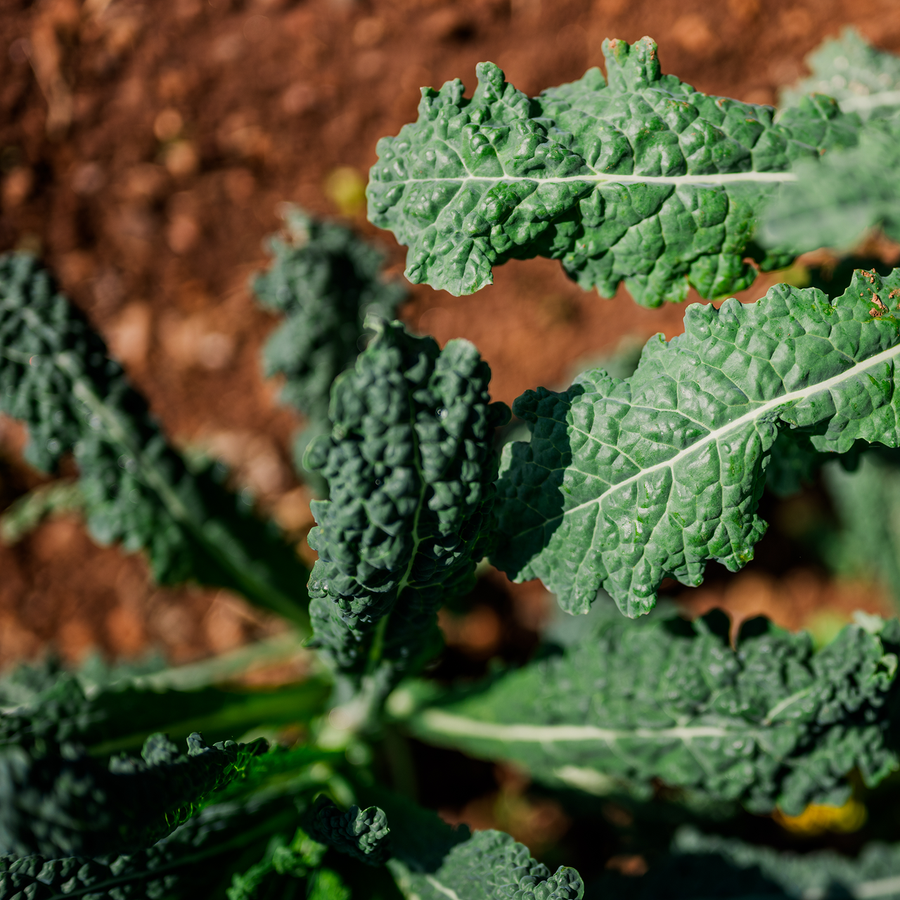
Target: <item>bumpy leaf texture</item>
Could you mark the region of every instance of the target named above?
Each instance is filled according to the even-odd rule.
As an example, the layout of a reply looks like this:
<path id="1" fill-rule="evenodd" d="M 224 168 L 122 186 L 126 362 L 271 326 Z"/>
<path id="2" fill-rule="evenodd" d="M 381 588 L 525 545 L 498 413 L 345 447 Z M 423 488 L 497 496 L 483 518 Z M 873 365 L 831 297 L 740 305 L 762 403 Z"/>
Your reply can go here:
<path id="1" fill-rule="evenodd" d="M 369 315 L 391 320 L 406 293 L 401 285 L 385 281 L 380 274 L 385 259 L 382 253 L 339 224 L 317 220 L 295 206 L 284 211 L 285 236 L 270 238 L 268 245 L 273 261 L 267 272 L 255 274 L 250 285 L 261 305 L 286 316 L 284 323 L 275 330 L 265 346 L 263 359 L 265 376 L 284 375 L 286 380 L 281 393 L 282 400 L 310 416 L 327 416 L 330 388 L 336 376 L 354 364 L 362 343 L 373 333 L 364 324 Z"/>
<path id="2" fill-rule="evenodd" d="M 318 438 L 307 453 L 306 465 L 327 477 L 331 499 L 311 504 L 318 525 L 310 532 L 309 543 L 319 554 L 308 585 L 316 643 L 339 670 L 357 678 L 382 662 L 390 669 L 389 680 L 428 657 L 437 639 L 436 611 L 446 597 L 465 592 L 473 582 L 475 565 L 487 552 L 494 528 L 493 509 L 497 460 L 492 446 L 493 428 L 506 422 L 509 409 L 488 399 L 489 369 L 469 342 L 455 339 L 441 351 L 433 339 L 408 336 L 400 323 L 384 324 L 352 369 L 338 377 L 333 388 L 330 415 L 333 425 L 331 435 Z"/>
<path id="3" fill-rule="evenodd" d="M 387 864 L 403 894 L 410 900 L 446 900 L 449 896 L 465 900 L 580 900 L 583 888 L 579 874 L 569 867 L 561 867 L 554 873 L 532 858 L 527 848 L 517 842 L 509 835 L 494 831 L 485 831 L 472 834 L 466 825 L 452 828 L 442 821 L 431 811 L 422 808 L 407 798 L 375 784 L 355 784 L 358 799 L 382 808 L 390 821 L 392 844 L 392 857 Z"/>
<path id="4" fill-rule="evenodd" d="M 385 812 L 374 806 L 361 810 L 356 804 L 345 811 L 323 797 L 317 804 L 313 814 L 311 834 L 318 840 L 369 865 L 377 866 L 383 864 L 389 856 L 390 842 L 390 830 Z"/>
<path id="5" fill-rule="evenodd" d="M 573 868 L 561 867 L 554 873 L 545 865 L 534 860 L 525 846 L 516 842 L 510 835 L 497 831 L 481 831 L 453 847 L 435 871 L 415 871 L 396 859 L 388 863 L 405 897 L 423 900 L 445 900 L 449 897 L 468 900 L 581 900 L 584 888 L 579 874 Z"/>
<path id="6" fill-rule="evenodd" d="M 900 57 L 874 48 L 853 27 L 846 27 L 839 39 L 828 39 L 807 57 L 806 63 L 811 71 L 810 76 L 802 80 L 793 88 L 782 90 L 780 99 L 783 106 L 795 106 L 802 102 L 804 96 L 811 93 L 823 93 L 836 99 L 843 112 L 856 112 L 863 120 L 893 115 L 900 106 Z"/>
<path id="7" fill-rule="evenodd" d="M 505 446 L 498 491 L 501 542 L 492 560 L 516 580 L 539 577 L 569 613 L 584 613 L 602 587 L 628 616 L 641 615 L 655 605 L 658 586 L 669 575 L 690 586 L 701 583 L 706 562 L 713 559 L 735 572 L 750 560 L 767 524 L 756 513 L 770 459 L 789 441 L 797 441 L 805 453 L 844 454 L 863 441 L 895 447 L 900 443 L 896 361 L 900 354 L 900 269 L 885 277 L 858 271 L 845 294 L 831 301 L 819 290 L 776 285 L 756 304 L 744 305 L 729 299 L 720 309 L 695 303 L 686 310 L 685 333 L 666 343 L 661 334 L 648 342 L 634 376 L 621 381 L 600 370 L 586 371 L 567 392 L 529 391 L 515 401 L 514 412 L 532 426 L 532 441 Z"/>
<path id="8" fill-rule="evenodd" d="M 851 792 L 844 776 L 856 767 L 868 785 L 876 783 L 896 768 L 896 688 L 900 624 L 892 619 L 877 633 L 848 625 L 830 645 L 815 653 L 809 635 L 788 633 L 759 618 L 745 623 L 732 650 L 727 617 L 718 610 L 692 623 L 672 616 L 629 622 L 616 615 L 607 616 L 595 633 L 556 654 L 499 677 L 492 685 L 418 710 L 406 721 L 413 734 L 425 741 L 451 746 L 478 757 L 513 760 L 543 780 L 602 794 L 624 789 L 645 790 L 654 779 L 721 799 L 743 801 L 752 811 L 765 812 L 776 806 L 793 815 L 812 802 L 841 805 Z M 401 708 L 405 698 L 394 695 L 390 708 Z"/>
<path id="9" fill-rule="evenodd" d="M 299 465 L 310 438 L 327 430 L 329 397 L 332 381 L 344 370 L 350 368 L 372 332 L 364 325 L 368 316 L 392 320 L 406 293 L 402 287 L 381 277 L 384 255 L 339 224 L 317 220 L 297 207 L 289 206 L 284 211 L 285 236 L 271 238 L 267 244 L 273 259 L 269 269 L 252 277 L 251 288 L 261 304 L 287 317 L 269 338 L 262 353 L 265 376 L 283 375 L 285 379 L 281 392 L 282 401 L 297 408 L 308 417 L 307 427 L 298 438 L 296 458 Z"/>
<path id="10" fill-rule="evenodd" d="M 31 749 L 39 740 L 54 743 L 78 742 L 95 753 L 139 747 L 148 733 L 164 728 L 172 735 L 185 736 L 200 727 L 213 739 L 228 737 L 263 721 L 269 725 L 306 720 L 323 711 L 331 689 L 324 679 L 313 678 L 277 691 L 245 691 L 210 687 L 200 690 L 154 690 L 137 686 L 126 678 L 114 685 L 86 692 L 77 676 L 66 672 L 57 672 L 52 681 L 24 702 L 5 702 L 3 687 L 0 683 L 0 747 L 13 743 Z"/>
<path id="11" fill-rule="evenodd" d="M 146 739 L 141 759 L 125 756 L 112 757 L 107 768 L 76 746 L 41 743 L 30 749 L 13 745 L 0 750 L 0 851 L 21 856 L 37 854 L 47 857 L 96 856 L 140 850 L 151 845 L 188 819 L 203 799 L 241 774 L 250 759 L 267 748 L 264 739 L 246 745 L 229 741 L 208 746 L 196 732 L 189 737 L 186 755 L 160 733 Z"/>
<path id="12" fill-rule="evenodd" d="M 159 900 L 163 898 L 182 898 L 220 896 L 242 854 L 256 847 L 261 851 L 272 836 L 285 831 L 290 836 L 295 826 L 297 811 L 291 795 L 208 807 L 195 815 L 170 835 L 147 849 L 136 853 L 89 858 L 81 857 L 49 858 L 38 855 L 19 857 L 12 855 L 0 856 L 0 900 L 20 900 L 24 897 L 40 900 L 88 896 L 95 900 Z"/>
<path id="13" fill-rule="evenodd" d="M 879 227 L 894 240 L 900 239 L 900 182 L 896 175 L 900 159 L 900 112 L 889 118 L 873 118 L 860 130 L 858 146 L 826 154 L 819 162 L 799 161 L 794 168 L 797 181 L 786 186 L 764 211 L 760 240 L 767 245 L 791 248 L 797 250 L 825 246 L 846 250 L 854 246 L 869 228 Z"/>
<path id="14" fill-rule="evenodd" d="M 690 284 L 706 297 L 719 296 L 748 286 L 756 271 L 745 259 L 759 211 L 784 182 L 792 180 L 791 163 L 800 158 L 814 159 L 827 148 L 855 145 L 858 116 L 841 113 L 834 100 L 820 96 L 805 99 L 774 123 L 774 109 L 705 95 L 660 70 L 656 44 L 646 37 L 632 46 L 622 41 L 604 41 L 609 81 L 595 67 L 580 80 L 529 98 L 506 82 L 502 71 L 490 62 L 478 65 L 479 86 L 469 100 L 459 79 L 445 84 L 440 91 L 424 88 L 417 123 L 404 126 L 398 136 L 381 139 L 368 190 L 370 219 L 409 246 L 406 277 L 458 295 L 474 292 L 492 281 L 491 267 L 513 258 L 547 257 L 560 259 L 566 272 L 583 287 L 611 297 L 622 280 L 637 301 L 648 306 L 685 298 Z M 759 259 L 764 268 L 786 264 L 787 256 L 777 252 Z"/>
<path id="15" fill-rule="evenodd" d="M 303 584 L 307 571 L 273 527 L 257 520 L 246 505 L 217 482 L 215 468 L 192 473 L 180 455 L 171 448 L 140 396 L 129 385 L 120 365 L 108 357 L 106 346 L 65 297 L 58 293 L 48 272 L 29 254 L 0 255 L 0 410 L 27 423 L 30 438 L 25 457 L 39 468 L 53 470 L 63 455 L 72 451 L 79 468 L 88 526 L 95 540 L 104 544 L 120 541 L 127 551 L 146 550 L 157 580 L 171 583 L 193 578 L 203 583 L 224 586 L 301 623 L 306 621 Z"/>

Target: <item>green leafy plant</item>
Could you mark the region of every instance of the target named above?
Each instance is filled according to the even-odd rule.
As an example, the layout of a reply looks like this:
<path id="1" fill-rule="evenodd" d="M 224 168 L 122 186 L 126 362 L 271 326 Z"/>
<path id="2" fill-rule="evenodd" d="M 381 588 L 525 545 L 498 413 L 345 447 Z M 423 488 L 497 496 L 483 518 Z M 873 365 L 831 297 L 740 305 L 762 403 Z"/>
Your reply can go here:
<path id="1" fill-rule="evenodd" d="M 699 584 L 707 561 L 714 559 L 734 571 L 746 564 L 766 526 L 755 513 L 772 457 L 788 453 L 819 457 L 848 453 L 860 442 L 898 446 L 893 388 L 895 359 L 900 353 L 900 317 L 895 315 L 900 277 L 858 272 L 842 297 L 830 301 L 820 290 L 777 286 L 754 305 L 729 300 L 719 309 L 695 304 L 687 309 L 684 334 L 667 343 L 660 338 L 649 341 L 633 376 L 620 381 L 599 370 L 584 372 L 567 392 L 530 391 L 516 401 L 514 412 L 534 427 L 531 442 L 507 445 L 499 487 L 502 543 L 495 556 L 496 563 L 517 578 L 541 577 L 569 612 L 584 612 L 603 587 L 631 617 L 652 607 L 661 581 L 671 575 L 688 584 Z"/>
<path id="2" fill-rule="evenodd" d="M 650 339 L 627 378 L 591 367 L 563 391 L 529 390 L 512 406 L 529 435 L 497 449 L 509 410 L 489 398 L 490 369 L 470 343 L 412 336 L 393 316 L 401 293 L 380 280 L 380 257 L 342 229 L 292 210 L 269 271 L 252 283 L 261 302 L 286 316 L 265 350 L 266 373 L 284 376 L 283 398 L 307 416 L 301 472 L 321 483 L 309 545 L 319 554 L 312 573 L 224 487 L 215 466 L 195 469 L 168 442 L 101 342 L 29 255 L 0 258 L 0 405 L 30 428 L 29 461 L 50 471 L 70 452 L 79 477 L 32 494 L 7 515 L 4 530 L 12 539 L 54 507 L 81 511 L 96 539 L 147 553 L 157 579 L 224 585 L 314 632 L 303 651 L 306 677 L 275 689 L 254 689 L 235 680 L 246 663 L 274 655 L 274 644 L 180 668 L 105 668 L 67 672 L 50 661 L 8 674 L 0 688 L 0 898 L 180 898 L 184 897 L 453 900 L 577 900 L 586 897 L 888 897 L 900 895 L 900 859 L 894 846 L 872 844 L 855 861 L 834 853 L 799 858 L 729 838 L 750 821 L 767 825 L 848 803 L 895 806 L 892 775 L 898 770 L 900 620 L 861 615 L 824 646 L 756 617 L 735 628 L 720 611 L 690 621 L 658 601 L 666 578 L 697 586 L 711 561 L 735 572 L 750 561 L 766 529 L 759 503 L 767 487 L 784 494 L 821 475 L 846 526 L 830 543 L 835 560 L 854 555 L 867 525 L 890 552 L 895 546 L 900 270 L 832 271 L 828 289 L 778 284 L 754 303 L 689 306 L 682 336 Z M 790 96 L 783 111 L 703 95 L 662 71 L 653 41 L 606 43 L 607 69 L 529 99 L 486 63 L 470 100 L 458 80 L 423 94 L 419 121 L 381 142 L 369 189 L 370 216 L 410 246 L 408 277 L 462 294 L 488 284 L 495 263 L 541 255 L 557 258 L 579 283 L 611 295 L 621 282 L 644 304 L 731 292 L 821 242 L 853 187 L 887 180 L 897 66 L 850 37 L 817 57 L 817 86 L 833 63 L 870 93 Z M 518 767 L 587 825 L 591 854 L 605 864 L 619 846 L 646 863 L 646 875 L 622 879 L 594 864 L 590 883 L 572 868 L 539 860 L 509 833 L 451 828 L 410 797 L 410 738 Z M 541 578 L 567 614 L 591 614 L 573 627 L 551 629 L 529 662 L 450 686 L 426 671 L 442 647 L 436 612 L 470 590 L 485 557 L 515 579 Z M 850 225 L 893 227 L 889 209 L 868 203 Z M 817 192 L 838 171 L 847 184 Z M 874 567 L 890 582 L 896 565 Z"/>
<path id="3" fill-rule="evenodd" d="M 761 253 L 749 246 L 758 213 L 782 183 L 794 180 L 791 163 L 833 148 L 856 145 L 860 120 L 823 95 L 806 97 L 775 123 L 772 109 L 704 95 L 672 76 L 661 74 L 656 44 L 647 37 L 633 46 L 621 41 L 604 41 L 608 78 L 593 68 L 581 80 L 529 98 L 506 82 L 502 71 L 488 62 L 478 66 L 479 85 L 471 99 L 464 98 L 461 81 L 448 82 L 440 91 L 423 89 L 419 122 L 380 142 L 368 192 L 372 220 L 410 246 L 406 277 L 458 294 L 475 292 L 491 281 L 491 267 L 508 259 L 544 256 L 561 259 L 565 271 L 581 285 L 611 297 L 623 279 L 634 299 L 648 306 L 686 298 L 689 284 L 710 298 L 748 286 L 756 271 L 744 258 L 756 254 L 763 269 L 785 264 L 785 253 Z"/>
<path id="4" fill-rule="evenodd" d="M 246 504 L 223 488 L 225 471 L 212 464 L 194 471 L 168 442 L 140 395 L 130 387 L 119 364 L 109 357 L 105 345 L 64 296 L 58 293 L 48 272 L 28 253 L 0 256 L 0 410 L 27 423 L 31 436 L 24 456 L 39 469 L 54 470 L 64 454 L 71 453 L 79 469 L 79 488 L 90 533 L 101 543 L 121 542 L 124 550 L 145 550 L 157 580 L 172 583 L 192 578 L 203 583 L 233 588 L 264 606 L 301 624 L 306 621 L 303 566 L 272 525 L 260 524 Z"/>
<path id="5" fill-rule="evenodd" d="M 373 247 L 357 239 L 350 230 L 334 223 L 317 220 L 297 207 L 287 206 L 283 211 L 284 235 L 270 238 L 267 245 L 273 260 L 268 270 L 251 278 L 251 289 L 262 307 L 284 315 L 284 322 L 270 335 L 263 352 L 263 374 L 285 378 L 280 399 L 306 416 L 306 427 L 299 432 L 294 453 L 299 469 L 308 479 L 316 475 L 303 468 L 303 456 L 310 441 L 329 428 L 328 409 L 331 386 L 339 374 L 352 366 L 372 332 L 366 324 L 369 317 L 392 319 L 405 293 L 400 285 L 387 282 L 379 275 L 384 256 Z"/>

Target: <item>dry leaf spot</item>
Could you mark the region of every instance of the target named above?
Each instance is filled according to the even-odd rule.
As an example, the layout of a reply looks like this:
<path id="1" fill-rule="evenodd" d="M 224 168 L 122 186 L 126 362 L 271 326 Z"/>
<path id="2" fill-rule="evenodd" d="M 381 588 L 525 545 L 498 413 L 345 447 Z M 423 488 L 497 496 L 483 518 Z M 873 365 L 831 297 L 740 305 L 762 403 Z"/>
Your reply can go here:
<path id="1" fill-rule="evenodd" d="M 869 310 L 869 315 L 875 318 L 880 318 L 884 313 L 888 312 L 888 308 L 878 296 L 874 292 L 870 302 L 874 303 L 877 308 Z"/>

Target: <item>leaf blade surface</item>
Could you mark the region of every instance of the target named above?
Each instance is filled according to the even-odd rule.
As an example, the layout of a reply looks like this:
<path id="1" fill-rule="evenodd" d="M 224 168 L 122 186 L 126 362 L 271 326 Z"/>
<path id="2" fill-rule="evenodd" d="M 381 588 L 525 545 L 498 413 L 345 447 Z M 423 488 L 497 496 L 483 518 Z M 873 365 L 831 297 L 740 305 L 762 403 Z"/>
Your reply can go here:
<path id="1" fill-rule="evenodd" d="M 900 287 L 900 271 L 883 279 L 874 273 L 857 273 L 844 295 L 831 301 L 821 292 L 778 285 L 754 305 L 728 301 L 718 310 L 697 303 L 686 310 L 685 333 L 667 343 L 659 335 L 646 344 L 637 372 L 627 380 L 614 379 L 601 370 L 586 371 L 567 392 L 529 391 L 515 402 L 514 412 L 532 426 L 532 442 L 506 445 L 498 485 L 501 540 L 491 560 L 515 580 L 539 577 L 569 613 L 585 613 L 601 588 L 610 594 L 627 616 L 641 615 L 654 606 L 659 585 L 669 575 L 690 586 L 701 583 L 706 562 L 716 560 L 734 572 L 748 562 L 767 525 L 756 512 L 776 438 L 801 440 L 819 454 L 843 454 L 860 442 L 897 446 L 899 441 L 896 361 L 900 354 L 900 320 L 895 313 Z"/>
<path id="2" fill-rule="evenodd" d="M 726 616 L 717 611 L 693 623 L 675 618 L 655 617 L 635 624 L 611 614 L 597 632 L 564 651 L 503 675 L 487 687 L 419 709 L 405 721 L 418 739 L 454 747 L 481 758 L 506 759 L 526 767 L 536 778 L 602 794 L 624 789 L 646 791 L 655 779 L 722 799 L 741 801 L 754 811 L 765 812 L 777 805 L 795 815 L 811 802 L 841 805 L 851 791 L 844 776 L 857 766 L 869 784 L 877 783 L 898 765 L 891 734 L 896 708 L 897 641 L 900 629 L 894 620 L 876 634 L 849 625 L 831 645 L 814 653 L 808 634 L 790 634 L 759 618 L 746 624 L 732 650 Z"/>
<path id="3" fill-rule="evenodd" d="M 791 160 L 817 156 L 821 149 L 855 144 L 856 116 L 844 116 L 828 98 L 810 98 L 775 124 L 772 109 L 704 95 L 660 70 L 655 43 L 647 37 L 632 46 L 622 41 L 604 42 L 609 82 L 594 68 L 577 82 L 551 89 L 533 100 L 507 83 L 501 70 L 489 62 L 478 65 L 479 85 L 471 99 L 465 99 L 461 81 L 448 82 L 438 91 L 424 89 L 417 123 L 405 126 L 397 137 L 381 139 L 368 190 L 370 220 L 410 246 L 406 277 L 458 295 L 474 292 L 492 281 L 491 267 L 512 258 L 555 257 L 581 286 L 611 297 L 623 279 L 637 301 L 649 306 L 685 298 L 690 283 L 704 296 L 718 296 L 748 286 L 756 272 L 744 259 L 758 210 L 781 183 L 793 180 Z M 783 254 L 764 258 L 764 267 L 785 263 Z"/>

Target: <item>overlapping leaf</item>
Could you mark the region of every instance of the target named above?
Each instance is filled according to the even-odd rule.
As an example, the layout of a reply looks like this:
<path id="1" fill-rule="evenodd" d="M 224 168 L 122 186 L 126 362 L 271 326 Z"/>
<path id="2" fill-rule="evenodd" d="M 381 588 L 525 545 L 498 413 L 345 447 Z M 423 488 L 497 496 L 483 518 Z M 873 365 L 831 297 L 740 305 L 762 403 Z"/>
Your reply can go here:
<path id="1" fill-rule="evenodd" d="M 857 113 L 866 121 L 855 146 L 826 153 L 819 165 L 800 158 L 793 167 L 797 181 L 784 187 L 765 210 L 759 239 L 768 246 L 801 250 L 823 245 L 845 251 L 853 247 L 870 228 L 882 228 L 891 239 L 900 238 L 900 219 L 896 211 L 900 194 L 900 182 L 895 176 L 900 160 L 900 57 L 873 48 L 849 27 L 839 39 L 826 40 L 808 59 L 813 74 L 795 89 L 783 93 L 783 101 L 788 104 L 800 102 L 806 90 L 821 90 L 835 97 L 843 111 Z"/>
<path id="2" fill-rule="evenodd" d="M 768 882 L 768 889 L 753 893 L 774 894 L 773 888 L 783 890 L 784 896 L 796 898 L 830 897 L 878 898 L 882 900 L 896 900 L 900 895 L 900 845 L 871 842 L 856 856 L 848 856 L 832 850 L 798 853 L 785 852 L 732 839 L 706 835 L 688 827 L 676 833 L 669 861 L 653 879 L 656 890 L 645 896 L 662 899 L 668 894 L 663 885 L 669 884 L 670 897 L 683 896 L 673 890 L 680 881 L 682 891 L 690 890 L 683 877 L 689 870 L 699 875 L 710 859 L 716 857 L 731 868 L 730 891 L 719 890 L 715 897 L 748 896 L 748 884 Z M 695 896 L 702 896 L 695 888 Z"/>
<path id="3" fill-rule="evenodd" d="M 374 785 L 361 786 L 357 788 L 367 803 L 375 803 L 385 811 L 391 828 L 393 856 L 387 864 L 404 896 L 410 900 L 446 900 L 451 897 L 463 900 L 581 900 L 584 886 L 578 872 L 568 867 L 559 867 L 555 873 L 532 857 L 528 849 L 508 835 L 497 831 L 483 831 L 472 834 L 465 825 L 453 830 L 432 812 L 423 809 L 404 797 Z"/>
<path id="4" fill-rule="evenodd" d="M 647 874 L 637 878 L 607 871 L 586 893 L 588 900 L 614 897 L 618 900 L 679 900 L 683 898 L 717 900 L 788 900 L 837 900 L 841 898 L 896 900 L 900 897 L 900 848 L 896 844 L 870 843 L 856 856 L 845 855 L 835 850 L 821 850 L 802 853 L 779 850 L 734 839 L 705 835 L 692 828 L 682 828 L 676 835 L 669 854 L 653 862 Z"/>
<path id="5" fill-rule="evenodd" d="M 141 759 L 125 756 L 113 757 L 107 768 L 76 746 L 37 742 L 30 747 L 15 745 L 0 749 L 0 852 L 26 856 L 37 853 L 47 857 L 96 856 L 140 850 L 154 843 L 188 819 L 202 800 L 238 776 L 252 757 L 266 748 L 265 740 L 246 745 L 230 741 L 207 746 L 198 733 L 190 736 L 186 755 L 160 733 L 146 739 Z"/>
<path id="6" fill-rule="evenodd" d="M 621 381 L 600 370 L 586 371 L 567 392 L 529 391 L 515 402 L 514 412 L 533 426 L 532 441 L 506 445 L 499 480 L 501 542 L 492 560 L 517 580 L 539 577 L 569 613 L 585 612 L 602 587 L 629 617 L 644 613 L 655 604 L 658 585 L 669 575 L 688 585 L 700 584 L 707 561 L 716 560 L 734 572 L 750 560 L 766 525 L 756 512 L 770 458 L 789 441 L 799 441 L 804 452 L 845 453 L 862 441 L 896 447 L 900 441 L 897 360 L 900 356 L 900 269 L 885 278 L 873 273 L 857 273 L 845 294 L 831 301 L 821 291 L 776 285 L 759 302 L 747 306 L 730 299 L 720 309 L 696 304 L 687 309 L 684 334 L 666 343 L 660 335 L 648 342 L 634 376 Z"/>
<path id="7" fill-rule="evenodd" d="M 879 227 L 893 240 L 900 239 L 900 215 L 897 211 L 900 198 L 900 180 L 896 176 L 900 159 L 900 117 L 899 113 L 890 118 L 872 119 L 860 132 L 857 146 L 827 154 L 818 162 L 799 161 L 793 169 L 798 181 L 785 187 L 765 210 L 760 238 L 767 245 L 803 250 L 825 246 L 845 250 L 852 248 L 870 228 Z"/>
<path id="8" fill-rule="evenodd" d="M 823 150 L 855 144 L 859 118 L 843 114 L 829 97 L 807 98 L 775 123 L 772 108 L 703 95 L 673 76 L 662 76 L 655 43 L 646 38 L 632 46 L 622 41 L 604 42 L 609 82 L 594 68 L 580 80 L 529 98 L 506 82 L 502 71 L 489 62 L 478 65 L 479 86 L 469 100 L 460 81 L 447 82 L 439 91 L 424 89 L 417 123 L 405 126 L 397 137 L 381 139 L 368 190 L 370 219 L 409 246 L 406 277 L 458 294 L 472 293 L 492 281 L 491 268 L 509 259 L 542 256 L 560 259 L 567 273 L 583 287 L 611 296 L 623 279 L 637 301 L 649 306 L 685 298 L 689 283 L 708 298 L 747 287 L 756 272 L 745 260 L 758 212 L 781 184 L 792 179 L 791 162 L 801 158 L 815 159 Z M 764 267 L 785 263 L 783 253 L 760 259 Z"/>
<path id="9" fill-rule="evenodd" d="M 776 804 L 789 814 L 798 814 L 809 802 L 840 804 L 850 795 L 846 774 L 857 768 L 871 785 L 895 769 L 898 759 L 894 733 L 897 715 L 896 688 L 900 624 L 892 619 L 878 634 L 848 625 L 834 642 L 816 653 L 807 634 L 789 634 L 758 618 L 745 624 L 732 650 L 727 618 L 718 612 L 692 623 L 672 617 L 630 622 L 616 615 L 608 617 L 597 632 L 566 650 L 500 677 L 493 685 L 407 714 L 407 725 L 420 739 L 458 748 L 475 756 L 512 760 L 542 779 L 598 793 L 649 786 L 653 779 L 727 800 L 739 800 L 755 811 L 770 811 Z M 399 694 L 391 699 L 391 709 L 402 709 L 406 698 Z"/>
<path id="10" fill-rule="evenodd" d="M 23 897 L 45 900 L 86 895 L 99 900 L 158 900 L 162 897 L 212 896 L 227 883 L 235 862 L 239 863 L 245 851 L 260 850 L 272 836 L 284 831 L 290 834 L 295 825 L 297 814 L 292 795 L 253 799 L 243 804 L 223 804 L 200 811 L 169 836 L 145 850 L 132 854 L 108 856 L 90 859 L 84 857 L 0 856 L 0 900 L 18 900 Z"/>
<path id="11" fill-rule="evenodd" d="M 781 101 L 783 106 L 794 106 L 800 103 L 805 95 L 813 93 L 825 94 L 836 99 L 843 111 L 858 113 L 863 120 L 893 115 L 900 107 L 900 59 L 896 55 L 875 49 L 853 27 L 847 27 L 838 39 L 829 38 L 806 58 L 806 63 L 812 73 L 794 87 L 781 91 Z"/>
<path id="12" fill-rule="evenodd" d="M 390 831 L 384 811 L 375 806 L 362 810 L 355 805 L 344 811 L 325 798 L 320 798 L 314 811 L 311 824 L 312 835 L 320 841 L 369 865 L 375 866 L 383 864 L 389 856 Z"/>
<path id="13" fill-rule="evenodd" d="M 848 471 L 838 465 L 830 464 L 823 469 L 823 481 L 838 517 L 840 528 L 822 541 L 823 557 L 836 573 L 868 581 L 877 581 L 891 593 L 895 602 L 900 604 L 900 471 L 899 460 L 885 451 L 884 455 L 872 453 L 864 455 L 855 471 Z"/>
<path id="14" fill-rule="evenodd" d="M 573 868 L 561 867 L 554 873 L 545 865 L 534 860 L 527 848 L 505 833 L 491 830 L 478 832 L 453 848 L 435 871 L 415 872 L 396 859 L 388 863 L 401 890 L 409 900 L 445 900 L 450 897 L 460 900 L 505 900 L 510 897 L 520 900 L 581 900 L 584 889 L 580 876 Z"/>
<path id="15" fill-rule="evenodd" d="M 318 525 L 310 534 L 309 543 L 319 554 L 309 584 L 316 643 L 340 671 L 357 680 L 383 661 L 393 673 L 400 673 L 429 655 L 436 639 L 436 612 L 445 597 L 466 590 L 492 537 L 496 455 L 492 446 L 493 427 L 506 421 L 509 412 L 503 404 L 491 404 L 488 396 L 489 369 L 468 341 L 452 341 L 441 351 L 433 339 L 411 337 L 399 323 L 385 324 L 352 369 L 335 381 L 331 407 L 332 433 L 311 444 L 306 465 L 327 477 L 331 499 L 311 505 Z"/>
<path id="16" fill-rule="evenodd" d="M 269 338 L 262 353 L 265 376 L 282 375 L 285 379 L 280 399 L 300 410 L 309 420 L 298 438 L 296 458 L 299 465 L 309 440 L 328 429 L 329 390 L 336 376 L 351 366 L 371 333 L 364 324 L 369 315 L 392 320 L 405 292 L 401 286 L 382 279 L 383 254 L 339 224 L 317 220 L 295 206 L 284 211 L 285 237 L 272 237 L 267 244 L 274 260 L 267 271 L 254 276 L 250 286 L 261 304 L 287 317 Z"/>
<path id="17" fill-rule="evenodd" d="M 72 451 L 80 471 L 79 485 L 91 534 L 101 543 L 121 542 L 126 550 L 146 550 L 156 577 L 166 583 L 193 578 L 203 583 L 230 587 L 252 600 L 301 623 L 305 622 L 305 569 L 274 527 L 258 521 L 246 506 L 220 484 L 225 473 L 215 467 L 194 473 L 170 446 L 139 395 L 129 386 L 120 365 L 108 357 L 106 347 L 66 298 L 57 292 L 47 271 L 29 254 L 8 254 L 0 257 L 0 410 L 25 421 L 31 437 L 25 456 L 40 469 L 54 469 L 62 455 Z"/>
<path id="18" fill-rule="evenodd" d="M 11 744 L 30 747 L 42 739 L 54 743 L 77 742 L 96 751 L 100 747 L 105 752 L 138 747 L 149 734 L 164 727 L 171 736 L 185 737 L 193 731 L 202 730 L 213 739 L 228 737 L 264 722 L 270 725 L 307 720 L 323 710 L 330 688 L 322 679 L 311 678 L 300 684 L 265 692 L 210 687 L 200 690 L 178 690 L 160 691 L 134 686 L 126 681 L 109 688 L 86 692 L 75 675 L 60 671 L 53 682 L 26 702 L 0 705 L 0 747 Z"/>

